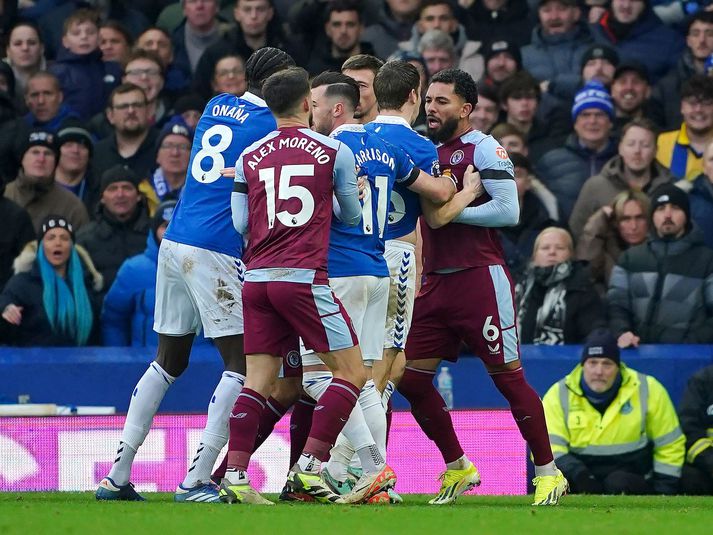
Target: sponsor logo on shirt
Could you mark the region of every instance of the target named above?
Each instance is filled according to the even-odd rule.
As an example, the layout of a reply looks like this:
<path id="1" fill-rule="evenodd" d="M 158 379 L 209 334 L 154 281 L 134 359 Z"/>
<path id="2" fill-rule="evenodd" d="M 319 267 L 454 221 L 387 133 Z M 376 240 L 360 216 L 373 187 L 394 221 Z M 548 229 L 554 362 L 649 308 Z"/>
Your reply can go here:
<path id="1" fill-rule="evenodd" d="M 496 155 L 501 159 L 506 160 L 504 159 L 508 159 L 508 155 L 506 149 L 500 146 L 498 146 L 495 150 Z"/>

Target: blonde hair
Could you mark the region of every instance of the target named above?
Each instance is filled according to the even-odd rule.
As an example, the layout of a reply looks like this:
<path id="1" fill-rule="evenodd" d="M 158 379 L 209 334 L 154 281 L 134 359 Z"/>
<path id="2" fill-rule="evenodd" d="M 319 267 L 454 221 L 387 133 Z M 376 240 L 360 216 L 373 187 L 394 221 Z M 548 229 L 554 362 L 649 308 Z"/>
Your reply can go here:
<path id="1" fill-rule="evenodd" d="M 619 220 L 623 213 L 626 202 L 632 201 L 637 202 L 640 206 L 645 216 L 648 216 L 650 209 L 650 201 L 647 195 L 640 191 L 634 190 L 625 190 L 615 196 L 611 204 L 616 221 Z"/>
<path id="2" fill-rule="evenodd" d="M 551 226 L 542 230 L 537 236 L 534 243 L 532 255 L 532 260 L 533 260 L 542 240 L 543 236 L 549 233 L 558 233 L 565 236 L 568 248 L 570 252 L 570 256 L 573 256 L 574 252 L 573 240 L 571 234 L 565 229 L 561 227 Z"/>

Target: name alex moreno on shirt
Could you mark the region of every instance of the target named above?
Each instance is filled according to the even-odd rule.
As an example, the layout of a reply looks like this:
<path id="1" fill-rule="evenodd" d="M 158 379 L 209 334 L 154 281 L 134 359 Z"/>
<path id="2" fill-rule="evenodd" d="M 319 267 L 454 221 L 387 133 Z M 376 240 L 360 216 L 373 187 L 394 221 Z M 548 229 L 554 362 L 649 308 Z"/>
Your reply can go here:
<path id="1" fill-rule="evenodd" d="M 278 150 L 289 148 L 295 148 L 303 150 L 313 156 L 319 164 L 325 164 L 330 162 L 331 158 L 329 154 L 318 143 L 303 136 L 297 137 L 286 137 L 270 141 L 262 145 L 259 151 L 253 154 L 247 164 L 251 170 L 255 170 L 259 163 L 268 155 Z"/>

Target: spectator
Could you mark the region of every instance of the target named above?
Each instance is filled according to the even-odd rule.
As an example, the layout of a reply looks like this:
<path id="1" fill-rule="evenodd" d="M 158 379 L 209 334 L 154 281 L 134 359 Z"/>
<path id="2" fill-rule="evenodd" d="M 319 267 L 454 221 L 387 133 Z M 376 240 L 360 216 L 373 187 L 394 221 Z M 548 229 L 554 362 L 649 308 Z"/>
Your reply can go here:
<path id="1" fill-rule="evenodd" d="M 500 236 L 508 267 L 514 279 L 519 281 L 531 258 L 536 237 L 544 229 L 552 225 L 555 219 L 551 217 L 544 200 L 540 197 L 540 190 L 533 187 L 533 183 L 537 183 L 543 190 L 544 188 L 534 176 L 534 171 L 528 159 L 520 153 L 514 152 L 509 152 L 510 159 L 513 163 L 520 210 L 520 217 L 518 225 L 500 228 Z"/>
<path id="2" fill-rule="evenodd" d="M 522 68 L 522 62 L 519 48 L 511 42 L 506 40 L 486 44 L 484 51 L 485 72 L 478 84 L 479 94 L 485 87 L 489 87 L 497 92 L 500 86 L 504 81 Z"/>
<path id="3" fill-rule="evenodd" d="M 505 39 L 512 39 L 515 46 L 520 47 L 529 44 L 532 26 L 529 16 L 529 9 L 526 0 L 484 0 L 471 2 L 467 12 L 468 17 L 465 24 L 468 37 L 486 43 L 490 43 Z"/>
<path id="4" fill-rule="evenodd" d="M 576 95 L 572 109 L 572 118 L 574 122 L 574 133 L 568 137 L 563 147 L 554 149 L 546 153 L 536 165 L 537 174 L 558 199 L 561 221 L 568 221 L 578 195 L 587 178 L 600 172 L 604 164 L 615 154 L 616 144 L 611 137 L 612 121 L 615 114 L 610 96 L 604 87 L 596 82 L 590 82 Z"/>
<path id="5" fill-rule="evenodd" d="M 468 40 L 464 26 L 458 22 L 454 5 L 451 0 L 424 0 L 421 4 L 419 10 L 419 17 L 413 28 L 411 38 L 407 41 L 399 44 L 400 48 L 407 50 L 420 51 L 420 41 L 426 33 L 432 30 L 439 30 L 445 32 L 451 37 L 454 47 L 457 67 L 467 72 L 476 80 L 480 79 L 484 72 L 484 61 L 480 52 L 482 41 Z"/>
<path id="6" fill-rule="evenodd" d="M 79 126 L 68 126 L 60 131 L 57 136 L 57 144 L 59 151 L 59 157 L 57 166 L 55 170 L 55 182 L 78 197 L 84 204 L 88 212 L 92 214 L 97 197 L 97 188 L 90 174 L 89 167 L 93 149 L 93 139 L 87 130 Z"/>
<path id="7" fill-rule="evenodd" d="M 569 118 L 557 112 L 551 113 L 547 121 L 540 120 L 537 115 L 541 94 L 540 88 L 536 80 L 524 70 L 513 75 L 502 83 L 499 93 L 499 98 L 506 117 L 506 121 L 516 127 L 526 135 L 531 159 L 536 161 L 548 151 L 562 145 L 570 129 Z"/>
<path id="8" fill-rule="evenodd" d="M 136 49 L 130 54 L 124 67 L 123 83 L 131 83 L 141 88 L 146 95 L 148 120 L 153 125 L 160 125 L 167 117 L 169 105 L 162 96 L 162 91 L 165 85 L 164 66 L 159 56 L 153 52 L 141 49 Z"/>
<path id="9" fill-rule="evenodd" d="M 194 131 L 199 121 L 206 103 L 201 97 L 195 94 L 188 93 L 179 98 L 174 105 L 174 113 L 182 119 L 190 129 Z"/>
<path id="10" fill-rule="evenodd" d="M 648 119 L 636 119 L 625 125 L 618 147 L 618 153 L 605 164 L 600 173 L 589 178 L 583 185 L 569 219 L 569 227 L 577 241 L 585 225 L 594 212 L 603 206 L 608 205 L 617 194 L 630 189 L 647 193 L 666 183 L 671 182 L 673 178 L 670 172 L 655 160 L 656 148 L 656 127 Z"/>
<path id="11" fill-rule="evenodd" d="M 611 204 L 603 206 L 589 218 L 577 243 L 576 252 L 577 259 L 589 262 L 592 277 L 600 293 L 605 294 L 612 271 L 623 251 L 646 241 L 649 228 L 649 218 L 650 204 L 647 195 L 639 191 L 625 190 L 616 195 Z"/>
<path id="12" fill-rule="evenodd" d="M 625 61 L 620 64 L 615 71 L 614 78 L 611 84 L 611 94 L 615 110 L 614 130 L 618 135 L 622 128 L 633 119 L 646 118 L 651 118 L 655 116 L 649 104 L 649 98 L 651 94 L 651 88 L 648 75 L 645 66 L 637 62 Z"/>
<path id="13" fill-rule="evenodd" d="M 615 73 L 620 61 L 617 51 L 613 48 L 609 46 L 600 44 L 593 44 L 584 53 L 581 64 L 581 83 L 584 84 L 590 81 L 597 81 L 606 87 L 610 87 L 614 79 Z M 566 98 L 574 95 L 567 93 L 563 93 L 557 96 Z"/>
<path id="14" fill-rule="evenodd" d="M 61 216 L 53 215 L 44 219 L 41 225 L 39 246 L 34 242 L 16 261 L 17 273 L 9 281 L 0 295 L 0 309 L 2 313 L 0 332 L 4 342 L 14 346 L 84 346 L 94 340 L 93 331 L 96 326 L 94 293 L 102 287 L 101 276 L 95 270 L 88 255 L 74 245 L 74 230 L 72 224 Z"/>
<path id="15" fill-rule="evenodd" d="M 584 264 L 573 260 L 574 250 L 571 236 L 564 228 L 548 227 L 541 231 L 535 240 L 532 255 L 532 261 L 523 278 L 516 288 L 516 296 L 518 304 L 518 329 L 523 344 L 532 344 L 556 345 L 581 343 L 592 328 L 604 324 L 605 310 L 600 298 L 592 286 L 589 270 Z"/>
<path id="16" fill-rule="evenodd" d="M 200 60 L 204 52 L 212 45 L 220 41 L 228 29 L 227 25 L 221 22 L 218 17 L 219 0 L 184 0 L 182 3 L 184 19 L 173 32 L 172 41 L 175 60 L 182 70 L 195 74 Z"/>
<path id="17" fill-rule="evenodd" d="M 371 43 L 378 58 L 387 58 L 398 49 L 399 42 L 409 39 L 413 25 L 418 17 L 420 0 L 384 0 L 382 10 L 379 14 L 377 22 L 367 27 L 363 35 L 364 40 Z"/>
<path id="18" fill-rule="evenodd" d="M 33 130 L 26 136 L 24 146 L 20 152 L 21 158 L 21 165 L 18 177 L 5 188 L 5 196 L 19 205 L 29 213 L 35 230 L 39 230 L 41 222 L 48 216 L 52 214 L 58 214 L 71 223 L 74 228 L 79 228 L 89 221 L 87 212 L 81 201 L 74 195 L 56 183 L 54 179 L 54 174 L 57 158 L 57 150 L 55 142 L 55 135 L 47 131 Z"/>
<path id="19" fill-rule="evenodd" d="M 683 122 L 678 130 L 660 134 L 658 140 L 657 160 L 671 171 L 675 177 L 692 180 L 703 171 L 702 156 L 704 149 L 713 139 L 713 79 L 704 75 L 693 75 L 681 88 L 680 112 L 683 117 Z"/>
<path id="20" fill-rule="evenodd" d="M 121 65 L 125 62 L 130 52 L 133 45 L 133 37 L 129 32 L 127 28 L 117 21 L 110 20 L 101 24 L 99 31 L 99 47 L 102 53 L 102 60 L 115 62 Z"/>
<path id="21" fill-rule="evenodd" d="M 77 243 L 83 246 L 90 254 L 98 270 L 103 276 L 106 288 L 110 287 L 121 264 L 129 257 L 142 252 L 150 224 L 149 217 L 138 189 L 139 178 L 132 170 L 121 165 L 115 165 L 101 175 L 100 198 L 96 213 L 96 219 L 84 227 L 77 235 Z"/>
<path id="22" fill-rule="evenodd" d="M 9 32 L 5 62 L 11 66 L 14 74 L 15 82 L 15 92 L 13 96 L 20 102 L 22 101 L 29 78 L 35 73 L 46 69 L 46 61 L 44 55 L 44 44 L 38 29 L 32 22 L 22 21 L 15 24 Z"/>
<path id="23" fill-rule="evenodd" d="M 130 83 L 124 83 L 113 91 L 106 110 L 107 119 L 113 128 L 113 134 L 95 144 L 92 165 L 92 175 L 100 178 L 106 170 L 118 164 L 129 166 L 138 176 L 148 176 L 154 162 L 155 147 L 157 131 L 149 126 L 149 122 L 146 95 L 140 87 Z"/>
<path id="24" fill-rule="evenodd" d="M 689 202 L 685 193 L 671 184 L 665 184 L 652 192 L 652 218 L 653 231 L 647 241 L 624 252 L 612 272 L 608 292 L 610 326 L 617 336 L 620 347 L 637 346 L 641 343 L 713 343 L 713 251 L 704 244 L 700 232 L 691 226 Z"/>
<path id="25" fill-rule="evenodd" d="M 206 49 L 195 71 L 194 78 L 194 89 L 206 99 L 211 96 L 211 81 L 214 67 L 218 60 L 228 54 L 237 54 L 244 58 L 248 58 L 255 50 L 267 46 L 278 48 L 289 52 L 292 48 L 283 33 L 279 23 L 275 16 L 272 0 L 237 0 L 233 13 L 237 26 L 228 30 L 220 40 Z"/>
<path id="26" fill-rule="evenodd" d="M 686 437 L 686 443 L 687 453 L 681 481 L 681 490 L 683 494 L 694 495 L 713 495 L 713 489 L 713 425 L 713 412 L 711 408 L 713 404 L 713 365 L 709 365 L 695 373 L 689 380 L 680 403 L 678 413 L 682 430 Z"/>
<path id="27" fill-rule="evenodd" d="M 570 95 L 574 94 L 580 81 L 579 76 L 583 55 L 593 40 L 585 22 L 580 20 L 581 12 L 576 0 L 537 0 L 539 23 L 532 32 L 531 44 L 522 48 L 523 67 L 540 81 L 543 91 L 551 91 L 555 94 L 559 91 L 563 91 Z"/>
<path id="28" fill-rule="evenodd" d="M 702 231 L 704 240 L 707 246 L 713 248 L 713 141 L 706 148 L 703 155 L 703 172 L 695 178 L 693 182 L 679 181 L 676 185 L 688 193 L 690 205 L 692 222 Z"/>
<path id="29" fill-rule="evenodd" d="M 529 150 L 526 136 L 515 126 L 509 123 L 499 123 L 492 130 L 491 135 L 505 148 L 509 155 L 513 153 L 518 153 L 526 157 L 529 155 Z"/>
<path id="30" fill-rule="evenodd" d="M 478 101 L 476 107 L 469 117 L 471 125 L 474 129 L 478 130 L 484 133 L 489 133 L 498 121 L 501 110 L 497 93 L 494 89 L 486 85 L 484 86 L 478 86 Z"/>
<path id="31" fill-rule="evenodd" d="M 376 104 L 376 99 L 373 88 L 373 83 L 377 72 L 383 64 L 381 60 L 373 56 L 367 55 L 357 55 L 350 58 L 344 62 L 341 69 L 342 73 L 356 80 L 360 89 L 360 101 L 354 113 L 354 117 L 360 124 L 365 124 L 375 119 L 378 114 L 378 108 Z"/>
<path id="32" fill-rule="evenodd" d="M 153 329 L 155 302 L 156 276 L 159 246 L 176 204 L 176 200 L 170 200 L 161 203 L 152 219 L 146 242 L 146 249 L 141 253 L 128 259 L 121 265 L 114 282 L 105 297 L 101 317 L 101 322 L 103 345 L 110 346 L 155 347 L 158 343 L 158 338 Z M 194 343 L 206 342 L 205 337 L 199 336 Z"/>
<path id="33" fill-rule="evenodd" d="M 147 201 L 148 213 L 152 216 L 161 202 L 172 199 L 178 199 L 182 192 L 186 177 L 193 137 L 193 132 L 179 119 L 166 124 L 159 134 L 156 147 L 156 162 L 154 171 L 145 179 L 140 182 L 138 189 Z"/>
<path id="34" fill-rule="evenodd" d="M 579 494 L 658 494 L 671 495 L 677 493 L 685 452 L 685 442 L 674 407 L 666 390 L 655 378 L 627 367 L 621 360 L 615 337 L 606 329 L 596 329 L 588 336 L 582 352 L 581 361 L 570 374 L 553 385 L 544 396 L 543 403 L 552 448 L 558 466 L 570 483 L 570 491 Z"/>
<path id="35" fill-rule="evenodd" d="M 214 94 L 229 93 L 240 97 L 247 89 L 247 83 L 245 73 L 245 63 L 242 57 L 230 53 L 217 61 L 212 78 L 212 88 Z"/>
<path id="36" fill-rule="evenodd" d="M 28 242 L 34 241 L 36 237 L 31 219 L 26 210 L 4 196 L 5 185 L 0 182 L 0 211 L 5 219 L 2 233 L 0 233 L 0 288 L 3 288 L 12 274 L 12 262 L 20 253 Z"/>
<path id="37" fill-rule="evenodd" d="M 655 103 L 654 109 L 658 111 L 656 120 L 662 124 L 665 129 L 673 129 L 680 125 L 682 120 L 680 106 L 682 85 L 695 74 L 705 74 L 705 62 L 713 52 L 713 12 L 707 11 L 698 11 L 688 20 L 686 35 L 686 47 L 674 66 L 668 72 L 656 85 L 653 92 L 652 99 Z"/>
<path id="38" fill-rule="evenodd" d="M 98 16 L 96 12 L 88 9 L 79 9 L 65 21 L 61 48 L 54 63 L 47 69 L 58 78 L 67 104 L 79 114 L 80 119 L 86 121 L 104 108 L 108 95 L 120 82 L 120 66 L 113 62 L 102 62 L 99 46 L 99 37 Z"/>
<path id="39" fill-rule="evenodd" d="M 137 39 L 136 44 L 136 48 L 153 52 L 158 56 L 161 61 L 165 77 L 165 82 L 164 89 L 170 96 L 174 96 L 178 93 L 182 93 L 190 87 L 191 83 L 191 75 L 189 67 L 186 65 L 182 66 L 174 61 L 174 53 L 170 35 L 165 31 L 157 27 L 150 27 L 143 32 Z"/>
<path id="40" fill-rule="evenodd" d="M 445 32 L 438 30 L 429 30 L 420 39 L 417 51 L 424 59 L 429 75 L 429 79 L 442 70 L 455 68 L 457 64 L 457 60 L 456 53 L 452 38 Z"/>
<path id="41" fill-rule="evenodd" d="M 658 80 L 675 65 L 683 49 L 683 41 L 678 32 L 664 25 L 654 13 L 646 0 L 612 0 L 610 7 L 591 28 L 592 34 L 597 42 L 614 46 L 622 60 L 634 60 L 643 64 L 654 82 Z"/>

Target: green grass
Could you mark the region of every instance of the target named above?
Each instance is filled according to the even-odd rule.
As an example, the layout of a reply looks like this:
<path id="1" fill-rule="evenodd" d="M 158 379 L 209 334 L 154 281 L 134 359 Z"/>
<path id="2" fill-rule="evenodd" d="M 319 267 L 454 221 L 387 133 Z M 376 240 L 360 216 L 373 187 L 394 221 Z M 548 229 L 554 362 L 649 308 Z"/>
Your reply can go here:
<path id="1" fill-rule="evenodd" d="M 537 533 L 586 535 L 593 532 L 600 535 L 625 534 L 653 534 L 679 535 L 691 533 L 713 534 L 713 498 L 679 497 L 633 497 L 567 496 L 559 506 L 534 508 L 529 505 L 531 497 L 489 497 L 471 496 L 461 497 L 455 506 L 435 507 L 426 504 L 427 496 L 408 495 L 404 504 L 389 506 L 331 506 L 308 504 L 279 504 L 274 507 L 213 504 L 174 504 L 170 494 L 146 494 L 147 503 L 96 502 L 92 493 L 0 493 L 0 534 L 90 533 L 94 534 L 135 535 L 150 533 L 158 535 L 188 534 L 193 535 L 252 535 L 267 534 L 324 535 L 331 534 L 348 535 L 366 533 L 374 535 L 444 535 L 508 533 L 526 535 Z"/>

